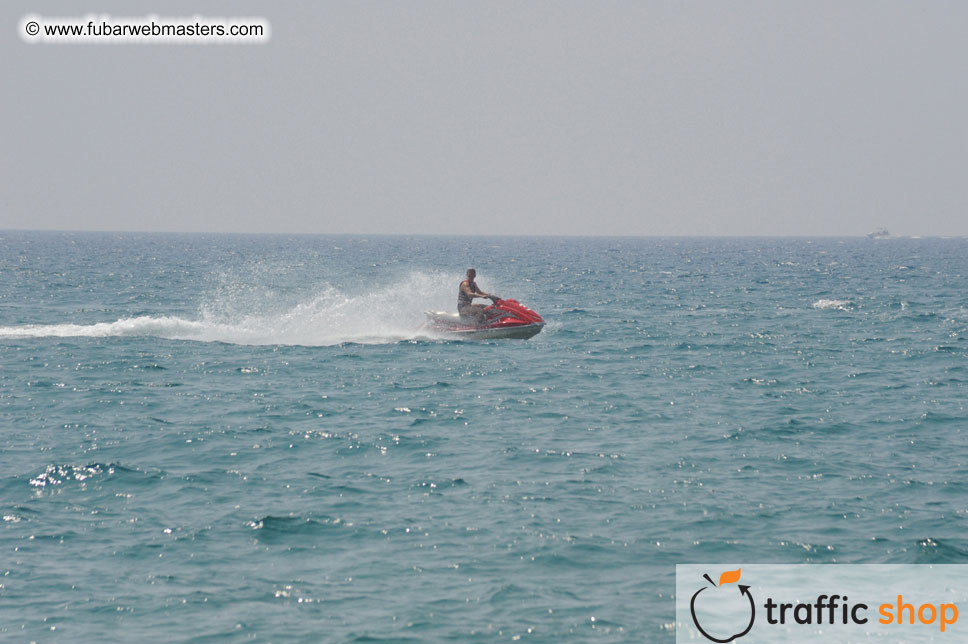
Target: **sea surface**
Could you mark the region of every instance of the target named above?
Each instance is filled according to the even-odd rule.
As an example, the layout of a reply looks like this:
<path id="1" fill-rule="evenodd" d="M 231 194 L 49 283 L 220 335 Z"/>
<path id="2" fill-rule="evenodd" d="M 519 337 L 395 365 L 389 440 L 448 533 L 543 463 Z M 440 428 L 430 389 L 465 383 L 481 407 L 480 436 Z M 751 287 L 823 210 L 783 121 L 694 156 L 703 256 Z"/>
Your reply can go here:
<path id="1" fill-rule="evenodd" d="M 674 642 L 675 564 L 738 561 L 762 563 L 968 563 L 968 241 L 961 239 L 724 239 L 173 235 L 0 231 L 0 636 L 2 642 Z M 454 308 L 458 284 L 468 266 L 477 268 L 480 288 L 527 304 L 547 318 L 548 326 L 531 340 L 448 341 L 421 329 L 425 310 Z"/>

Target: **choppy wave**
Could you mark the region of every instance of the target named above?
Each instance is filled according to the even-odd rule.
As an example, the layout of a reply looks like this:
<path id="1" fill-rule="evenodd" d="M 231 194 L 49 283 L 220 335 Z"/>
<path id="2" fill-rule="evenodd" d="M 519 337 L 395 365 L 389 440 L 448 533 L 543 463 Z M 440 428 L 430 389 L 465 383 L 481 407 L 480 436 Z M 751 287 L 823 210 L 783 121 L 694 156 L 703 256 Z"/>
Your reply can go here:
<path id="1" fill-rule="evenodd" d="M 128 475 L 140 475 L 144 473 L 115 463 L 99 463 L 95 462 L 81 465 L 71 464 L 48 464 L 43 471 L 29 479 L 29 485 L 38 488 L 44 488 L 64 485 L 72 482 L 83 483 L 101 476 Z"/>
<path id="2" fill-rule="evenodd" d="M 452 307 L 453 278 L 447 275 L 435 273 L 413 273 L 404 280 L 368 293 L 351 294 L 327 285 L 308 298 L 283 310 L 268 311 L 264 301 L 227 302 L 228 296 L 203 303 L 198 320 L 175 316 L 139 316 L 89 324 L 65 323 L 0 326 L 0 338 L 83 337 L 91 338 L 148 336 L 176 340 L 188 340 L 248 345 L 284 345 L 327 346 L 351 342 L 377 344 L 431 337 L 422 327 L 425 310 Z"/>
<path id="3" fill-rule="evenodd" d="M 847 300 L 831 299 L 820 299 L 812 304 L 812 307 L 818 309 L 830 309 L 847 310 L 851 303 Z"/>

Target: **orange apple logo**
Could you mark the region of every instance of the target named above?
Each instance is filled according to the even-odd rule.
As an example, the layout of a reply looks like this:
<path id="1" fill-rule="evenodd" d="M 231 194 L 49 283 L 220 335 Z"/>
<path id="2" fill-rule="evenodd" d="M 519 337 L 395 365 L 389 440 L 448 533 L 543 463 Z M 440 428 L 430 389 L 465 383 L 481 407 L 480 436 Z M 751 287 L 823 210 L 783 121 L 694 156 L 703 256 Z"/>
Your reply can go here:
<path id="1" fill-rule="evenodd" d="M 709 640 L 721 644 L 725 644 L 746 635 L 752 628 L 755 618 L 755 606 L 753 598 L 749 591 L 750 586 L 737 584 L 739 593 L 735 594 L 729 593 L 730 587 L 723 588 L 728 584 L 735 584 L 740 580 L 741 568 L 734 571 L 728 571 L 721 573 L 718 586 L 708 575 L 702 575 L 710 584 L 702 587 L 691 597 L 690 608 L 693 621 L 700 633 Z M 697 616 L 696 605 L 716 594 L 716 601 L 721 610 L 726 607 L 730 614 L 744 617 L 736 621 L 741 628 L 745 623 L 745 629 L 732 635 L 727 633 L 736 627 L 729 628 L 717 623 L 717 628 L 708 629 L 715 631 L 725 629 L 725 632 L 713 635 L 701 626 Z M 745 616 L 747 610 L 749 611 L 749 618 L 747 623 Z M 710 591 L 704 595 L 704 591 Z"/>

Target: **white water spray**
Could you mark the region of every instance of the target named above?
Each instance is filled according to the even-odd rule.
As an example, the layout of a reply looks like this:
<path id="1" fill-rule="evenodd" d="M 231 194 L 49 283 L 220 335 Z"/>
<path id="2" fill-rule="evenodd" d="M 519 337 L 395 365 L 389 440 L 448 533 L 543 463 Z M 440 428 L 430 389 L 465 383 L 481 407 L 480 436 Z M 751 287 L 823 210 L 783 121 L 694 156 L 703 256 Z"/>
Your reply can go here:
<path id="1" fill-rule="evenodd" d="M 253 345 L 289 345 L 328 346 L 349 342 L 379 344 L 432 336 L 421 328 L 425 310 L 454 308 L 456 299 L 456 280 L 450 274 L 417 272 L 396 283 L 362 294 L 350 294 L 330 286 L 322 287 L 312 296 L 280 310 L 266 310 L 265 300 L 249 293 L 242 302 L 233 296 L 217 296 L 201 304 L 199 320 L 172 316 L 140 316 L 86 325 L 69 323 L 37 325 L 0 326 L 0 338 L 81 337 L 114 337 L 151 336 L 169 339 Z"/>

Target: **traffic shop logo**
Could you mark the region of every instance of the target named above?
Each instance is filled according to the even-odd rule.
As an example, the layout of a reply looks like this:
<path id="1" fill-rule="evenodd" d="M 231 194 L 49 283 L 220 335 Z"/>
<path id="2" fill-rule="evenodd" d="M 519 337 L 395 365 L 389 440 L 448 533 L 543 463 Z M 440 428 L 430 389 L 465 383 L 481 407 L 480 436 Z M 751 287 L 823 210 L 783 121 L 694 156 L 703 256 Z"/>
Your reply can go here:
<path id="1" fill-rule="evenodd" d="M 709 641 L 724 644 L 745 636 L 752 629 L 755 619 L 755 604 L 749 585 L 738 584 L 741 576 L 741 569 L 721 573 L 718 585 L 706 573 L 702 576 L 708 583 L 699 588 L 692 596 L 690 603 L 690 610 L 693 622 L 701 634 Z"/>

